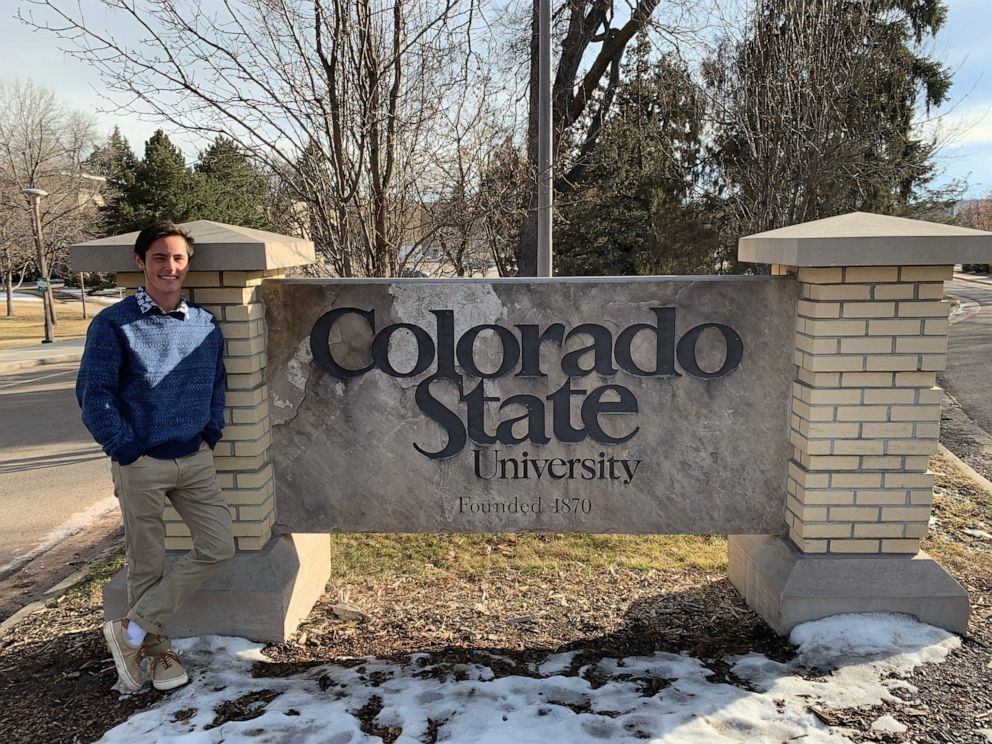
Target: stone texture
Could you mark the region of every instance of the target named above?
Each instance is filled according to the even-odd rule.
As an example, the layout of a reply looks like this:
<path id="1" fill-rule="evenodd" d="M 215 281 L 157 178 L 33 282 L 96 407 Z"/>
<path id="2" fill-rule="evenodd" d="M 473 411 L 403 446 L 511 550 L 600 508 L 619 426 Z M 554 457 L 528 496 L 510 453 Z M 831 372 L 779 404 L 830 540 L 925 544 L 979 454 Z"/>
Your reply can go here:
<path id="1" fill-rule="evenodd" d="M 992 233 L 949 225 L 867 213 L 856 212 L 778 229 L 740 238 L 738 260 L 798 267 L 922 267 L 907 275 L 903 281 L 924 281 L 932 275 L 923 267 L 959 263 L 988 263 L 992 258 Z M 885 270 L 877 268 L 857 279 L 849 277 L 849 281 L 896 281 Z M 823 269 L 822 277 L 826 283 L 840 282 L 828 273 L 832 269 Z"/>
<path id="2" fill-rule="evenodd" d="M 776 536 L 734 535 L 729 538 L 728 557 L 730 580 L 752 608 L 778 633 L 787 634 L 797 624 L 837 614 L 871 612 L 901 612 L 916 616 L 922 621 L 958 633 L 966 632 L 970 613 L 968 593 L 923 551 L 912 555 L 813 555 L 801 552 L 787 540 Z"/>
<path id="3" fill-rule="evenodd" d="M 315 260 L 314 246 L 310 240 L 205 220 L 198 220 L 182 224 L 193 237 L 195 250 L 192 266 L 197 273 L 230 269 L 239 272 L 263 271 L 309 264 Z M 138 231 L 72 245 L 70 249 L 70 263 L 74 271 L 134 272 L 133 249 Z M 248 282 L 257 277 L 245 275 L 240 281 Z"/>
<path id="4" fill-rule="evenodd" d="M 330 548 L 328 535 L 298 534 L 281 536 L 268 541 L 264 548 L 256 552 L 238 552 L 232 560 L 202 586 L 166 625 L 166 633 L 175 638 L 212 634 L 238 636 L 261 642 L 284 642 L 310 610 L 323 592 L 330 573 Z M 122 569 L 103 589 L 104 613 L 107 619 L 122 617 L 127 613 L 126 569 Z M 181 556 L 182 552 L 170 552 L 167 557 L 167 568 Z"/>
<path id="5" fill-rule="evenodd" d="M 786 471 L 789 454 L 787 405 L 791 392 L 794 314 L 799 288 L 794 278 L 682 279 L 436 281 L 424 280 L 297 280 L 263 283 L 269 346 L 267 372 L 272 415 L 273 460 L 277 477 L 276 531 L 459 531 L 530 530 L 647 533 L 780 533 L 783 529 Z M 446 460 L 429 459 L 414 449 L 438 450 L 447 442 L 441 428 L 421 411 L 415 400 L 418 384 L 435 372 L 435 364 L 413 378 L 394 378 L 377 369 L 346 380 L 334 378 L 312 361 L 310 334 L 315 321 L 329 309 L 347 307 L 374 310 L 377 330 L 396 322 L 415 323 L 436 340 L 435 310 L 453 309 L 456 339 L 472 326 L 495 323 L 521 337 L 514 325 L 563 323 L 567 331 L 581 323 L 599 323 L 616 336 L 633 323 L 655 324 L 651 307 L 676 307 L 678 338 L 700 323 L 723 323 L 741 334 L 744 350 L 740 367 L 721 379 L 637 376 L 627 373 L 573 377 L 572 387 L 588 391 L 605 384 L 624 385 L 638 398 L 638 413 L 604 418 L 614 435 L 641 428 L 627 444 L 600 444 L 593 441 L 481 445 L 469 439 L 462 450 Z M 639 461 L 633 478 L 582 480 L 583 465 L 576 466 L 577 478 L 548 479 L 548 473 L 517 479 L 479 478 L 473 468 L 478 450 L 484 476 L 493 472 L 493 457 L 596 460 L 606 457 Z M 518 377 L 519 363 L 505 376 L 485 381 L 486 396 L 503 399 L 519 393 L 545 398 L 568 380 L 559 365 L 563 351 L 550 341 L 541 347 L 543 377 Z M 365 320 L 351 314 L 334 327 L 330 341 L 335 360 L 353 369 L 367 365 L 372 332 Z M 722 364 L 726 347 L 719 332 L 709 328 L 699 338 L 699 365 L 710 372 Z M 417 356 L 410 332 L 393 335 L 388 358 L 398 370 L 410 370 Z M 476 358 L 484 374 L 497 369 L 503 357 L 491 331 L 476 342 Z M 431 388 L 464 423 L 466 410 L 453 383 L 434 383 Z M 634 346 L 634 359 L 645 370 L 653 367 L 654 347 L 651 335 L 642 332 Z M 487 429 L 492 434 L 495 421 L 521 416 L 521 405 L 499 414 L 498 403 L 486 403 Z M 511 513 L 514 508 L 540 500 L 540 513 Z M 584 335 L 565 342 L 564 353 L 588 345 Z M 474 390 L 479 379 L 464 375 L 464 393 Z M 546 403 L 549 433 L 552 404 Z"/>

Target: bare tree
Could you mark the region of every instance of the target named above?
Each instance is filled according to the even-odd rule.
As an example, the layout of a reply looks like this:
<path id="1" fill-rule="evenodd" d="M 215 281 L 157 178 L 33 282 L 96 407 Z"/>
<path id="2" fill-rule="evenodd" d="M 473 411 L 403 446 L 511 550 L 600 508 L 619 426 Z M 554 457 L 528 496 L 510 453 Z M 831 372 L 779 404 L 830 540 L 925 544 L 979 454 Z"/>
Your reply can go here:
<path id="1" fill-rule="evenodd" d="M 446 149 L 445 130 L 439 124 L 444 108 L 473 82 L 467 77 L 472 26 L 481 13 L 474 0 L 231 0 L 204 10 L 194 5 L 145 1 L 101 0 L 99 12 L 90 17 L 70 0 L 29 0 L 25 21 L 58 33 L 76 58 L 97 67 L 111 88 L 124 94 L 129 103 L 178 127 L 211 138 L 219 134 L 228 136 L 282 177 L 283 217 L 303 227 L 333 271 L 345 275 L 394 275 L 401 265 L 400 251 L 418 213 L 410 201 L 423 191 L 424 153 Z M 111 32 L 101 22 L 108 16 L 120 33 Z"/>
<path id="2" fill-rule="evenodd" d="M 29 204 L 21 190 L 28 188 L 42 188 L 50 194 L 42 200 L 41 220 L 49 277 L 54 268 L 67 268 L 67 252 L 69 244 L 95 235 L 98 217 L 95 207 L 103 187 L 102 179 L 87 177 L 82 168 L 83 160 L 95 145 L 95 130 L 92 118 L 69 108 L 57 100 L 53 91 L 33 82 L 0 82 L 0 218 L 5 224 L 0 233 L 0 270 L 3 274 L 8 298 L 8 314 L 12 314 L 13 277 L 36 263 L 32 246 L 32 231 Z M 55 316 L 49 293 L 45 300 Z"/>

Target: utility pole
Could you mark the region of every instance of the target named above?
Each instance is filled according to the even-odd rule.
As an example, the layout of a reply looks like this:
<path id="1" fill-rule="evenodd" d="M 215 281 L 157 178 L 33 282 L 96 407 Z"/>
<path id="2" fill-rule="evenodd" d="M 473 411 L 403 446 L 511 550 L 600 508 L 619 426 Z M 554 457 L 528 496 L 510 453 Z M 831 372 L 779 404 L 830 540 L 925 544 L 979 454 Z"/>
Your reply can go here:
<path id="1" fill-rule="evenodd" d="M 551 0 L 539 0 L 539 62 L 538 161 L 538 235 L 537 276 L 549 278 L 552 274 L 552 239 L 553 185 L 551 99 Z"/>
<path id="2" fill-rule="evenodd" d="M 38 269 L 42 279 L 47 283 L 48 279 L 47 263 L 44 254 L 41 229 L 40 202 L 42 197 L 48 196 L 48 192 L 34 188 L 24 188 L 23 192 L 28 198 L 32 211 L 33 217 Z M 51 287 L 47 285 L 43 297 L 43 308 L 45 337 L 41 343 L 52 343 L 54 339 L 53 330 L 52 309 L 50 305 Z"/>

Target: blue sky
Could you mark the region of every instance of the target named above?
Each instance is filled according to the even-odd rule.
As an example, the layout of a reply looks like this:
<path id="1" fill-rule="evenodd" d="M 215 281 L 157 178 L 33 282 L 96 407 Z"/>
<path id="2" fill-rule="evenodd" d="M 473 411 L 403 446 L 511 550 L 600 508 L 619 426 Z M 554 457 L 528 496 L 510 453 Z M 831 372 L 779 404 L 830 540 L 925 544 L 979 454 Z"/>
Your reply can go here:
<path id="1" fill-rule="evenodd" d="M 946 0 L 949 11 L 947 23 L 934 42 L 934 51 L 954 72 L 954 82 L 949 103 L 936 112 L 937 121 L 922 124 L 937 132 L 942 144 L 937 160 L 940 173 L 936 183 L 943 184 L 955 179 L 966 179 L 969 184 L 966 196 L 977 197 L 992 192 L 992 45 L 989 41 L 992 7 L 990 0 Z M 4 20 L 0 25 L 0 78 L 30 78 L 55 90 L 60 97 L 75 108 L 92 112 L 108 108 L 105 90 L 95 72 L 69 59 L 59 50 L 57 41 L 51 34 L 34 32 L 17 22 Z M 142 120 L 134 114 L 97 113 L 100 128 L 108 132 L 117 124 L 139 154 L 144 142 L 156 128 L 155 122 Z M 175 140 L 192 160 L 202 143 L 175 135 Z M 9 18 L 13 11 L 2 12 Z M 83 3 L 88 10 L 93 4 Z"/>

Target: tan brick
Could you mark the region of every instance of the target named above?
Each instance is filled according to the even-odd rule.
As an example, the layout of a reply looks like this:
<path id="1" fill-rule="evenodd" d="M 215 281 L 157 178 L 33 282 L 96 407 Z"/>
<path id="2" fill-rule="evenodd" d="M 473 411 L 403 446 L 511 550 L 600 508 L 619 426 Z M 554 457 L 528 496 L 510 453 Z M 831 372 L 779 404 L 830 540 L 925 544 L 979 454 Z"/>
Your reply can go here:
<path id="1" fill-rule="evenodd" d="M 813 354 L 836 353 L 840 342 L 837 338 L 829 337 L 815 337 L 802 334 L 797 334 L 795 339 L 796 343 L 796 348 L 802 351 Z"/>
<path id="2" fill-rule="evenodd" d="M 895 340 L 895 349 L 896 353 L 928 353 L 945 354 L 947 350 L 947 336 L 930 336 L 928 337 L 901 337 Z"/>
<path id="3" fill-rule="evenodd" d="M 932 489 L 927 489 L 923 490 L 910 490 L 910 504 L 915 506 L 922 505 L 931 506 L 933 499 L 933 493 Z"/>
<path id="4" fill-rule="evenodd" d="M 862 320 L 806 320 L 805 325 L 805 333 L 814 336 L 861 336 L 865 335 L 867 327 L 870 321 Z M 919 333 L 918 329 L 913 333 Z"/>
<path id="5" fill-rule="evenodd" d="M 917 336 L 921 334 L 921 324 L 928 321 L 904 319 L 899 320 L 871 320 L 867 321 L 867 334 L 871 336 L 904 336 L 908 335 Z M 850 321 L 833 321 L 839 323 L 844 323 Z"/>
<path id="6" fill-rule="evenodd" d="M 214 457 L 224 457 L 233 455 L 233 445 L 228 442 L 218 442 L 214 448 Z"/>
<path id="7" fill-rule="evenodd" d="M 196 290 L 197 302 L 208 303 L 240 305 L 256 302 L 257 294 L 257 287 L 245 287 L 241 288 L 235 287 L 204 287 Z M 225 312 L 225 319 L 232 319 L 227 317 Z"/>
<path id="8" fill-rule="evenodd" d="M 942 388 L 935 386 L 929 389 L 916 391 L 916 402 L 922 404 L 934 404 L 938 405 L 942 403 L 943 397 L 943 392 Z"/>
<path id="9" fill-rule="evenodd" d="M 900 274 L 900 280 L 906 282 L 930 282 L 951 280 L 953 277 L 953 266 L 948 265 L 944 266 L 907 266 L 901 267 Z"/>
<path id="10" fill-rule="evenodd" d="M 809 457 L 808 469 L 813 470 L 840 470 L 847 471 L 856 470 L 860 467 L 859 457 L 853 456 L 814 455 Z"/>
<path id="11" fill-rule="evenodd" d="M 166 550 L 183 551 L 189 551 L 192 547 L 192 541 L 190 537 L 166 536 L 164 541 Z"/>
<path id="12" fill-rule="evenodd" d="M 921 371 L 933 371 L 937 372 L 942 371 L 946 368 L 946 355 L 941 354 L 937 355 L 921 355 L 919 367 Z"/>
<path id="13" fill-rule="evenodd" d="M 915 424 L 914 436 L 918 439 L 937 439 L 939 436 L 940 425 L 938 421 L 935 423 L 919 423 Z"/>
<path id="14" fill-rule="evenodd" d="M 821 440 L 810 440 L 800 432 L 793 430 L 790 434 L 790 443 L 806 455 L 827 455 L 832 454 L 833 440 L 829 439 Z"/>
<path id="15" fill-rule="evenodd" d="M 262 283 L 265 274 L 261 271 L 224 271 L 222 277 L 223 286 L 245 287 L 250 286 L 256 286 Z"/>
<path id="16" fill-rule="evenodd" d="M 917 371 L 920 367 L 920 358 L 916 355 L 889 355 L 885 356 L 871 356 L 867 358 L 866 371 Z"/>
<path id="17" fill-rule="evenodd" d="M 941 318 L 939 319 L 928 319 L 923 321 L 923 335 L 947 335 L 949 328 L 949 320 L 945 318 Z"/>
<path id="18" fill-rule="evenodd" d="M 856 522 L 877 521 L 879 516 L 879 509 L 877 508 L 858 506 L 839 506 L 829 508 L 829 518 L 831 522 Z"/>
<path id="19" fill-rule="evenodd" d="M 896 310 L 896 303 L 892 302 L 845 302 L 842 306 L 842 316 L 845 318 L 891 318 L 895 316 Z"/>
<path id="20" fill-rule="evenodd" d="M 248 391 L 235 391 L 226 393 L 225 398 L 225 404 L 230 407 L 252 407 L 260 403 L 268 401 L 268 396 L 267 385 L 263 387 Z"/>
<path id="21" fill-rule="evenodd" d="M 801 501 L 808 505 L 853 505 L 855 492 L 850 490 L 812 490 L 800 489 L 799 494 Z"/>
<path id="22" fill-rule="evenodd" d="M 860 406 L 841 406 L 836 409 L 837 421 L 857 422 L 866 421 L 886 421 L 888 417 L 888 407 L 882 406 L 871 406 L 864 405 Z"/>
<path id="23" fill-rule="evenodd" d="M 785 265 L 777 264 L 771 264 L 771 276 L 786 276 L 790 274 L 794 273 L 794 267 L 790 267 Z"/>
<path id="24" fill-rule="evenodd" d="M 217 476 L 218 484 L 222 490 L 226 490 L 233 489 L 235 485 L 234 474 L 232 473 L 218 473 Z"/>
<path id="25" fill-rule="evenodd" d="M 871 390 L 865 390 L 863 395 L 864 403 L 873 405 L 878 404 L 890 405 L 895 404 L 915 404 L 917 401 L 917 391 L 913 390 L 885 389 L 873 389 Z"/>
<path id="26" fill-rule="evenodd" d="M 892 456 L 866 456 L 862 458 L 861 468 L 869 470 L 904 470 L 904 462 L 902 457 Z"/>
<path id="27" fill-rule="evenodd" d="M 950 303 L 939 301 L 907 301 L 898 303 L 897 317 L 902 318 L 947 318 L 949 311 Z"/>
<path id="28" fill-rule="evenodd" d="M 798 281 L 805 283 L 822 284 L 839 284 L 843 282 L 843 268 L 799 267 L 797 273 Z"/>
<path id="29" fill-rule="evenodd" d="M 263 420 L 253 424 L 233 425 L 224 429 L 223 435 L 225 440 L 237 442 L 238 441 L 255 441 L 262 437 L 269 429 L 268 420 Z"/>
<path id="30" fill-rule="evenodd" d="M 812 389 L 806 386 L 796 385 L 808 393 L 808 397 L 804 399 L 811 405 L 833 405 L 856 404 L 860 402 L 861 393 L 858 391 L 843 389 Z"/>
<path id="31" fill-rule="evenodd" d="M 252 520 L 237 521 L 232 524 L 232 534 L 236 537 L 260 537 L 267 536 L 270 531 L 268 521 L 264 519 Z"/>
<path id="32" fill-rule="evenodd" d="M 858 539 L 846 540 L 838 539 L 830 540 L 829 552 L 834 553 L 875 553 L 879 552 L 879 540 Z"/>
<path id="33" fill-rule="evenodd" d="M 915 298 L 915 286 L 911 284 L 882 284 L 875 285 L 873 289 L 872 298 L 878 300 L 888 300 L 911 299 Z"/>
<path id="34" fill-rule="evenodd" d="M 813 506 L 805 505 L 794 498 L 790 497 L 787 501 L 787 509 L 796 517 L 800 520 L 806 522 L 821 522 L 826 521 L 828 512 L 827 507 L 823 506 Z"/>
<path id="35" fill-rule="evenodd" d="M 271 534 L 259 536 L 249 537 L 240 537 L 236 538 L 238 551 L 258 551 L 263 549 L 269 541 Z"/>
<path id="36" fill-rule="evenodd" d="M 830 372 L 863 371 L 865 367 L 865 357 L 858 355 L 842 355 L 832 354 L 814 355 L 798 352 L 803 355 L 803 360 L 796 363 L 814 372 Z"/>
<path id="37" fill-rule="evenodd" d="M 190 271 L 183 282 L 183 288 L 190 288 L 215 287 L 220 287 L 220 276 L 219 272 L 213 271 Z"/>
<path id="38" fill-rule="evenodd" d="M 813 372 L 804 368 L 800 367 L 797 372 L 797 378 L 806 384 L 817 387 L 839 387 L 841 379 L 840 373 L 830 372 Z"/>
<path id="39" fill-rule="evenodd" d="M 853 531 L 853 538 L 903 538 L 903 524 L 881 523 L 869 523 L 867 524 L 855 524 Z"/>
<path id="40" fill-rule="evenodd" d="M 256 336 L 248 339 L 241 339 L 225 340 L 226 356 L 248 356 L 264 352 L 266 348 L 266 341 L 264 336 Z"/>
<path id="41" fill-rule="evenodd" d="M 907 491 L 903 490 L 859 490 L 856 494 L 855 499 L 855 503 L 860 506 L 866 506 L 870 505 L 879 506 L 905 506 L 907 503 Z"/>
<path id="42" fill-rule="evenodd" d="M 797 525 L 796 531 L 804 538 L 848 538 L 852 536 L 852 525 L 840 523 L 806 523 Z"/>
<path id="43" fill-rule="evenodd" d="M 881 551 L 884 553 L 897 553 L 914 554 L 919 552 L 920 544 L 919 540 L 915 539 L 883 539 Z"/>
<path id="44" fill-rule="evenodd" d="M 930 514 L 930 508 L 925 506 L 907 506 L 900 507 L 894 506 L 892 507 L 882 507 L 882 512 L 881 517 L 882 521 L 892 521 L 909 522 L 918 521 L 925 522 L 929 520 Z"/>
<path id="45" fill-rule="evenodd" d="M 235 456 L 215 457 L 215 465 L 218 470 L 229 471 L 256 470 L 269 462 L 270 460 L 267 455 L 263 454 L 249 457 Z"/>
<path id="46" fill-rule="evenodd" d="M 243 520 L 256 521 L 264 518 L 271 514 L 274 510 L 274 501 L 271 497 L 265 503 L 255 506 L 238 506 L 238 519 Z"/>
<path id="47" fill-rule="evenodd" d="M 929 456 L 907 456 L 902 458 L 904 461 L 904 470 L 925 472 L 928 466 L 929 460 Z"/>
<path id="48" fill-rule="evenodd" d="M 856 489 L 865 488 L 878 488 L 882 486 L 883 478 L 882 474 L 878 473 L 835 473 L 830 476 L 829 486 L 832 488 L 852 488 Z"/>
<path id="49" fill-rule="evenodd" d="M 944 288 L 943 281 L 939 283 L 927 283 L 918 285 L 916 297 L 921 300 L 934 299 L 942 299 L 944 295 Z"/>
<path id="50" fill-rule="evenodd" d="M 225 496 L 229 505 L 235 506 L 261 504 L 274 493 L 274 481 L 271 480 L 258 488 L 242 488 L 225 492 Z"/>
<path id="51" fill-rule="evenodd" d="M 859 425 L 856 423 L 829 423 L 817 422 L 808 424 L 808 438 L 853 438 L 859 436 Z"/>
<path id="52" fill-rule="evenodd" d="M 845 372 L 841 374 L 841 386 L 846 387 L 890 387 L 893 383 L 893 373 L 887 372 Z"/>
<path id="53" fill-rule="evenodd" d="M 251 321 L 260 319 L 264 317 L 264 305 L 259 302 L 254 302 L 249 304 L 229 306 L 224 308 L 224 318 L 228 321 Z"/>
<path id="54" fill-rule="evenodd" d="M 246 357 L 229 357 L 225 358 L 225 368 L 228 374 L 249 374 L 264 369 L 266 365 L 263 353 Z"/>
<path id="55" fill-rule="evenodd" d="M 822 473 L 812 473 L 802 468 L 798 463 L 789 462 L 789 475 L 800 484 L 807 488 L 827 488 L 830 484 L 830 475 Z"/>
<path id="56" fill-rule="evenodd" d="M 871 300 L 871 285 L 839 284 L 803 284 L 803 297 L 811 300 L 830 301 L 857 300 Z"/>
<path id="57" fill-rule="evenodd" d="M 258 439 L 253 441 L 236 441 L 234 444 L 234 454 L 238 457 L 249 457 L 265 453 L 271 445 L 271 434 L 267 433 Z"/>
<path id="58" fill-rule="evenodd" d="M 846 354 L 890 354 L 893 350 L 895 339 L 890 337 L 866 337 L 862 338 L 845 338 L 839 340 L 840 348 L 840 352 Z"/>
<path id="59" fill-rule="evenodd" d="M 804 300 L 800 300 L 797 304 L 797 310 L 799 315 L 804 317 L 817 319 L 822 318 L 839 318 L 841 305 L 837 303 L 820 302 Z"/>
<path id="60" fill-rule="evenodd" d="M 933 488 L 933 473 L 886 473 L 883 481 L 886 488 Z"/>
<path id="61" fill-rule="evenodd" d="M 846 267 L 844 276 L 846 283 L 855 283 L 862 282 L 867 283 L 890 282 L 895 282 L 898 277 L 898 267 L 884 266 L 877 267 Z"/>
<path id="62" fill-rule="evenodd" d="M 848 440 L 834 440 L 833 445 L 832 454 L 841 455 L 881 455 L 885 454 L 885 440 L 857 439 L 850 439 Z"/>
<path id="63" fill-rule="evenodd" d="M 913 405 L 911 406 L 893 406 L 890 410 L 890 419 L 893 421 L 914 421 L 935 422 L 940 420 L 940 406 Z"/>
<path id="64" fill-rule="evenodd" d="M 886 443 L 886 454 L 913 455 L 929 455 L 935 453 L 938 448 L 938 443 L 936 439 L 926 440 L 915 439 L 913 440 L 894 440 Z"/>
<path id="65" fill-rule="evenodd" d="M 228 373 L 226 377 L 228 391 L 241 390 L 252 390 L 264 384 L 265 378 L 262 372 L 260 371 L 247 374 L 234 374 Z"/>
<path id="66" fill-rule="evenodd" d="M 182 518 L 173 506 L 167 504 L 163 512 L 163 519 L 166 521 L 182 521 Z"/>
<path id="67" fill-rule="evenodd" d="M 922 523 L 912 523 L 904 525 L 904 537 L 909 538 L 925 538 L 929 533 L 929 524 L 920 522 Z"/>
<path id="68" fill-rule="evenodd" d="M 930 388 L 935 384 L 936 376 L 936 372 L 896 372 L 894 382 L 897 387 L 923 387 Z"/>
<path id="69" fill-rule="evenodd" d="M 820 553 L 820 554 L 828 552 L 828 540 L 815 540 L 798 538 L 794 538 L 793 540 L 802 552 L 813 554 Z"/>
<path id="70" fill-rule="evenodd" d="M 862 436 L 866 438 L 908 438 L 913 436 L 914 423 L 875 423 L 867 422 L 862 425 Z"/>
<path id="71" fill-rule="evenodd" d="M 263 403 L 253 407 L 239 408 L 229 409 L 232 415 L 231 420 L 231 424 L 253 424 L 269 416 L 269 409 L 267 403 Z"/>
<path id="72" fill-rule="evenodd" d="M 272 464 L 268 464 L 263 467 L 255 471 L 238 473 L 236 477 L 239 488 L 258 488 L 263 486 L 271 481 L 274 475 Z"/>
<path id="73" fill-rule="evenodd" d="M 257 334 L 253 332 L 252 324 L 248 322 L 234 321 L 224 321 L 220 323 L 221 332 L 226 340 L 235 339 L 248 339 Z"/>

